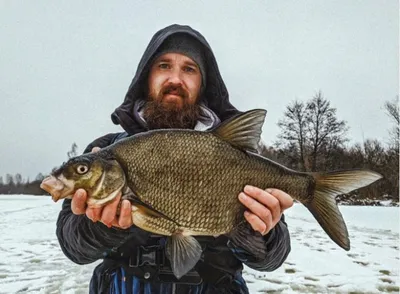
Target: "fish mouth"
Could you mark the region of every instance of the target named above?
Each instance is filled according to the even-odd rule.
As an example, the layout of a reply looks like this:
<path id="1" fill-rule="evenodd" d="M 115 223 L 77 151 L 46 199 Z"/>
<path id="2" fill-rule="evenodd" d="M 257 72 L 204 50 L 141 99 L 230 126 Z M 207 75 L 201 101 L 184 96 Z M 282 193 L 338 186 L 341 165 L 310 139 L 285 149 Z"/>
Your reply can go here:
<path id="1" fill-rule="evenodd" d="M 53 201 L 56 202 L 60 199 L 69 197 L 72 193 L 73 192 L 71 188 L 66 185 L 63 181 L 53 176 L 48 176 L 41 182 L 40 187 L 42 189 L 49 193 L 51 196 Z"/>

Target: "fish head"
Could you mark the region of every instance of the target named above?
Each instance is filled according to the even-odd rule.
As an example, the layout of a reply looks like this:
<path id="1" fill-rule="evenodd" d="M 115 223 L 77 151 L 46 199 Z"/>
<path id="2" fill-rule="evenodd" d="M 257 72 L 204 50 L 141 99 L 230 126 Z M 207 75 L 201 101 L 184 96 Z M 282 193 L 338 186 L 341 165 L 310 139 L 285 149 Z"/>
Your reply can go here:
<path id="1" fill-rule="evenodd" d="M 72 158 L 61 166 L 52 172 L 51 175 L 43 180 L 40 186 L 41 188 L 51 194 L 53 201 L 57 201 L 64 198 L 71 198 L 78 189 L 84 189 L 87 193 L 87 203 L 89 207 L 100 207 L 110 202 L 115 198 L 125 185 L 125 174 L 119 163 L 114 158 L 102 158 L 100 152 L 86 154 Z"/>

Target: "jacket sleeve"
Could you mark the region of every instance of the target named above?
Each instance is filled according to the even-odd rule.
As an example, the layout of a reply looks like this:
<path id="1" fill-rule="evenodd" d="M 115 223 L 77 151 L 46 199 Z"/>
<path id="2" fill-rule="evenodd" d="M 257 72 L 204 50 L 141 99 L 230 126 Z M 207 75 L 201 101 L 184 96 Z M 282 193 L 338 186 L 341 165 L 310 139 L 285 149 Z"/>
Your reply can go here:
<path id="1" fill-rule="evenodd" d="M 235 245 L 232 241 L 228 241 L 228 246 L 233 252 L 238 259 L 251 268 L 260 271 L 273 271 L 280 267 L 286 259 L 291 250 L 290 241 L 290 237 L 286 222 L 283 214 L 281 219 L 273 229 L 265 236 L 261 236 L 254 231 L 254 234 L 249 234 L 248 239 L 262 238 L 266 248 L 265 256 L 256 258 L 253 254 Z"/>
<path id="2" fill-rule="evenodd" d="M 58 217 L 56 232 L 57 237 L 62 250 L 67 257 L 74 262 L 80 264 L 85 264 L 93 262 L 103 257 L 106 251 L 111 248 L 116 247 L 125 241 L 129 235 L 129 229 L 125 230 L 114 228 L 109 228 L 100 222 L 94 223 L 84 215 L 75 215 L 71 209 L 71 200 L 65 199 Z M 90 152 L 93 147 L 98 147 L 102 148 L 111 144 L 117 134 L 109 134 L 96 140 L 85 149 L 84 153 Z"/>
<path id="3" fill-rule="evenodd" d="M 125 230 L 114 228 L 109 228 L 100 222 L 94 223 L 84 215 L 76 215 L 72 213 L 71 206 L 71 200 L 65 199 L 57 221 L 56 235 L 62 250 L 67 257 L 74 262 L 80 264 L 85 264 L 93 262 L 105 256 L 106 252 L 112 248 L 117 247 L 125 241 L 129 235 L 129 229 Z"/>

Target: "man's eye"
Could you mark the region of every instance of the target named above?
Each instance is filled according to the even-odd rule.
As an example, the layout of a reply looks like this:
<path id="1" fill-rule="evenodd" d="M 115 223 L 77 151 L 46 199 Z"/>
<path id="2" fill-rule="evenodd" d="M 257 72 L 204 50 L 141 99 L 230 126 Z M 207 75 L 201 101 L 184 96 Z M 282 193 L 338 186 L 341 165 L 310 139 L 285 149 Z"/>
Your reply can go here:
<path id="1" fill-rule="evenodd" d="M 194 73 L 196 70 L 194 68 L 190 67 L 186 66 L 188 67 L 184 67 L 184 71 L 190 73 Z"/>
<path id="2" fill-rule="evenodd" d="M 169 64 L 165 63 L 161 63 L 161 65 L 160 63 L 158 67 L 162 69 L 169 69 L 170 68 Z"/>

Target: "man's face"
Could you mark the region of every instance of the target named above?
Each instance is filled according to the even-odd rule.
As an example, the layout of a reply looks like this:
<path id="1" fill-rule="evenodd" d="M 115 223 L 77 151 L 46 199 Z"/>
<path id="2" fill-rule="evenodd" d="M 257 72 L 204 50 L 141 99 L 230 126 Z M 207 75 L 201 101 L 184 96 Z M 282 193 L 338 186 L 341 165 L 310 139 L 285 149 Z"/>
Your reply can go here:
<path id="1" fill-rule="evenodd" d="M 193 105 L 198 101 L 202 79 L 200 70 L 196 63 L 190 58 L 182 54 L 176 53 L 167 53 L 162 55 L 154 61 L 151 67 L 148 80 L 149 90 L 149 96 L 151 100 L 155 100 L 163 105 L 167 109 L 173 109 L 177 110 L 181 109 L 186 105 Z"/>

